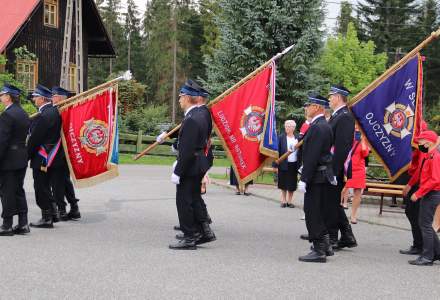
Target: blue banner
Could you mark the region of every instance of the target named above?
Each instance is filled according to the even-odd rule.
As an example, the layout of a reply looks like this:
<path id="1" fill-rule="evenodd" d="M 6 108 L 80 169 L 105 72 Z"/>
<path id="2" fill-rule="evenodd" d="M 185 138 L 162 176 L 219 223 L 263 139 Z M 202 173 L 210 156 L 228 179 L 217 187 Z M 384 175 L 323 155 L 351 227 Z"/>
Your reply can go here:
<path id="1" fill-rule="evenodd" d="M 412 151 L 411 147 L 414 129 L 420 120 L 420 111 L 422 80 L 422 69 L 420 55 L 416 55 L 359 100 L 352 104 L 351 111 L 357 120 L 373 149 L 385 167 L 385 168 L 392 182 L 405 171 L 406 171 L 411 161 L 411 155 Z"/>
<path id="2" fill-rule="evenodd" d="M 275 101 L 276 91 L 276 64 L 273 60 L 270 65 L 271 70 L 271 74 L 269 88 L 270 89 L 269 98 L 267 102 L 265 118 L 264 132 L 262 133 L 263 138 L 260 145 L 260 153 L 269 156 L 274 157 L 278 157 L 278 139 L 276 129 Z"/>

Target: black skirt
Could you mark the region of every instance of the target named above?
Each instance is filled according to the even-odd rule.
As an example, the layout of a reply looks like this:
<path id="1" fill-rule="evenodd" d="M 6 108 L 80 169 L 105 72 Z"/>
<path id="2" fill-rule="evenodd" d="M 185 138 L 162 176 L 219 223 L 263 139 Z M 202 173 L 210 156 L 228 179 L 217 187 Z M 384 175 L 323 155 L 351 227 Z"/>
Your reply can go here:
<path id="1" fill-rule="evenodd" d="M 232 166 L 230 168 L 230 185 L 237 186 L 239 185 L 238 182 L 237 178 L 236 178 L 234 170 Z M 246 186 L 250 184 L 253 184 L 253 181 L 251 181 L 247 183 Z"/>
<path id="2" fill-rule="evenodd" d="M 285 190 L 293 192 L 297 189 L 297 162 L 288 162 L 288 170 L 286 171 L 278 170 L 278 188 L 282 190 Z"/>

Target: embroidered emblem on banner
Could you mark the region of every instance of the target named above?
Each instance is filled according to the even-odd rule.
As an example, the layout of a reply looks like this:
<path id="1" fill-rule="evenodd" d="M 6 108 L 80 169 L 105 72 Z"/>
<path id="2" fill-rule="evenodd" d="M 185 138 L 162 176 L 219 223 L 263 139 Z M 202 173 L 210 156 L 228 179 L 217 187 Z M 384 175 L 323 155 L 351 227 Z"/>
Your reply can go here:
<path id="1" fill-rule="evenodd" d="M 95 154 L 98 156 L 103 153 L 106 153 L 108 145 L 109 133 L 107 124 L 103 121 L 99 120 L 95 120 L 93 118 L 85 122 L 80 131 L 80 138 L 82 146 L 86 149 L 87 152 Z"/>
<path id="2" fill-rule="evenodd" d="M 244 138 L 251 141 L 260 141 L 261 135 L 263 131 L 264 127 L 265 110 L 263 108 L 256 106 L 250 106 L 244 110 L 241 120 L 240 126 L 241 126 L 240 130 Z"/>
<path id="3" fill-rule="evenodd" d="M 404 139 L 407 135 L 411 135 L 412 129 L 414 125 L 414 113 L 410 106 L 406 106 L 402 104 L 393 102 L 392 104 L 388 106 L 385 110 L 384 121 L 384 127 L 388 134 L 391 134 L 397 138 Z"/>

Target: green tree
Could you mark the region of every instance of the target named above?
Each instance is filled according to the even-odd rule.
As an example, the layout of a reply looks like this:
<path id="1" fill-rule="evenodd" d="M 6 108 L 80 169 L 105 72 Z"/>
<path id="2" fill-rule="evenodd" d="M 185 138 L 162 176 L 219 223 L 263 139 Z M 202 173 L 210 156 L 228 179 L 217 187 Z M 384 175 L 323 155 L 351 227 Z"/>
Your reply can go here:
<path id="1" fill-rule="evenodd" d="M 303 1 L 299 0 L 289 1 L 265 1 L 219 0 L 220 15 L 215 17 L 215 23 L 219 31 L 219 43 L 212 56 L 206 55 L 205 64 L 207 68 L 207 86 L 216 96 L 230 87 L 271 57 L 290 45 L 295 43 L 295 49 L 278 63 L 277 99 L 284 102 L 287 106 L 301 106 L 308 90 L 314 87 L 315 82 L 311 82 L 310 68 L 318 55 L 318 50 L 321 46 L 322 33 L 320 30 L 323 18 L 322 0 Z"/>
<path id="2" fill-rule="evenodd" d="M 385 71 L 387 58 L 385 53 L 375 54 L 375 45 L 373 41 L 365 42 L 360 42 L 353 24 L 349 23 L 346 36 L 339 35 L 334 38 L 329 38 L 323 52 L 320 62 L 320 66 L 327 78 L 334 83 L 340 83 L 350 89 L 353 95 L 358 93 L 381 74 Z"/>
<path id="3" fill-rule="evenodd" d="M 215 22 L 215 18 L 220 15 L 220 11 L 219 0 L 200 0 L 200 11 L 201 19 L 203 26 L 203 34 L 204 42 L 202 46 L 202 52 L 204 56 L 212 57 L 215 49 L 219 47 L 219 30 Z"/>
<path id="4" fill-rule="evenodd" d="M 412 31 L 411 27 L 418 8 L 416 0 L 366 0 L 358 4 L 358 12 L 361 22 L 359 31 L 365 32 L 364 41 L 371 40 L 375 43 L 378 51 L 387 53 L 389 65 L 400 59 L 400 53 L 409 51 L 415 46 L 413 42 L 414 33 Z"/>
<path id="5" fill-rule="evenodd" d="M 335 30 L 336 34 L 339 34 L 346 35 L 348 29 L 348 25 L 349 23 L 353 23 L 357 29 L 357 24 L 358 20 L 354 17 L 353 16 L 353 6 L 350 2 L 344 1 L 342 2 L 341 3 L 341 8 L 339 16 L 337 18 L 336 26 Z"/>

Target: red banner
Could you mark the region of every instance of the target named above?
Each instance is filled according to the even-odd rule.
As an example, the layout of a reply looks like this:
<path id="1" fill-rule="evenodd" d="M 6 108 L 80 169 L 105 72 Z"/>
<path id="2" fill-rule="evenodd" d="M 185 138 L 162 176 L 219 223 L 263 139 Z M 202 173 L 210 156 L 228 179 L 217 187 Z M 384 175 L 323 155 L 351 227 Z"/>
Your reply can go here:
<path id="1" fill-rule="evenodd" d="M 59 108 L 62 119 L 62 136 L 63 144 L 70 171 L 76 186 L 83 187 L 90 186 L 114 177 L 118 175 L 117 165 L 111 162 L 114 157 L 114 143 L 117 142 L 117 135 L 116 131 L 117 123 L 116 115 L 117 109 L 117 87 L 112 87 L 93 95 L 82 98 Z"/>
<path id="2" fill-rule="evenodd" d="M 267 67 L 251 79 L 246 82 L 229 94 L 211 106 L 211 111 L 215 129 L 226 150 L 228 155 L 232 162 L 237 178 L 242 185 L 256 177 L 268 157 L 260 152 L 260 142 L 264 137 L 263 132 L 265 128 L 266 113 L 267 109 L 270 105 L 268 101 L 270 94 L 270 84 L 272 72 L 272 67 Z"/>

